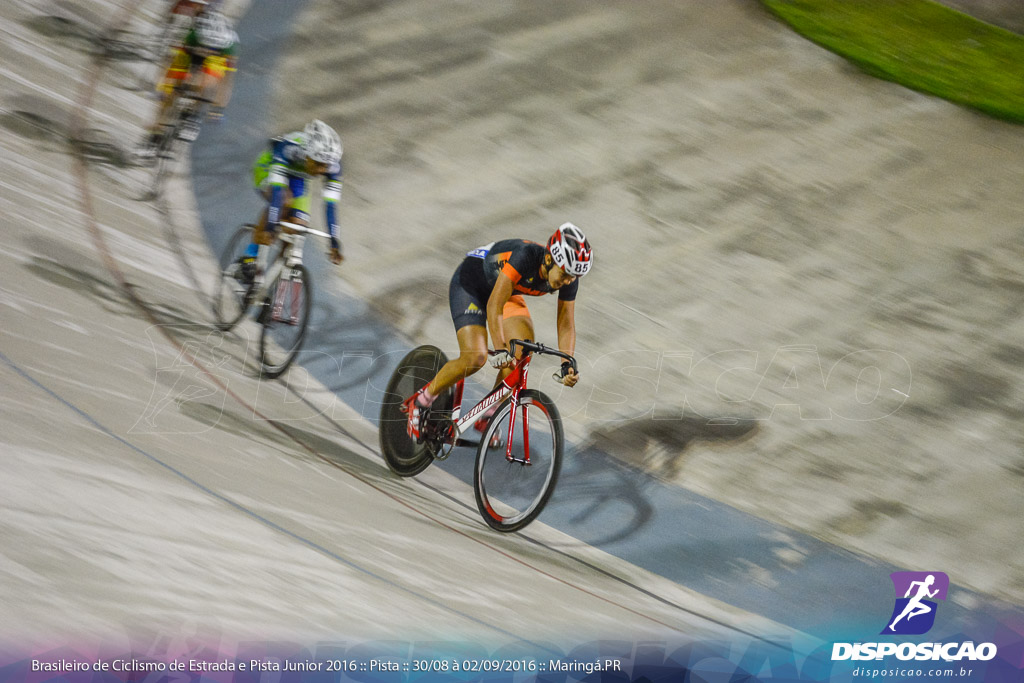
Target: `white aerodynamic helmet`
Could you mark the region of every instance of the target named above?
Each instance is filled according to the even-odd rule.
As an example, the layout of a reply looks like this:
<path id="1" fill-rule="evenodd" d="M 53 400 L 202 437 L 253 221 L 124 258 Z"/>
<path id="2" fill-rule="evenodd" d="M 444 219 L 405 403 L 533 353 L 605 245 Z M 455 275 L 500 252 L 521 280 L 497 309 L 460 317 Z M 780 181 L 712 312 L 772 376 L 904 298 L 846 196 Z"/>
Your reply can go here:
<path id="1" fill-rule="evenodd" d="M 237 40 L 236 35 L 225 16 L 217 11 L 205 11 L 196 18 L 195 30 L 198 40 L 201 46 L 215 50 L 222 50 L 228 47 Z"/>
<path id="2" fill-rule="evenodd" d="M 334 129 L 317 118 L 309 123 L 303 131 L 303 141 L 302 148 L 306 156 L 319 163 L 332 164 L 340 162 L 343 152 L 343 147 L 339 136 Z"/>
<path id="3" fill-rule="evenodd" d="M 574 223 L 566 222 L 560 226 L 548 241 L 547 248 L 555 263 L 567 273 L 574 276 L 581 277 L 589 271 L 593 262 L 593 255 L 591 246 L 582 231 Z"/>

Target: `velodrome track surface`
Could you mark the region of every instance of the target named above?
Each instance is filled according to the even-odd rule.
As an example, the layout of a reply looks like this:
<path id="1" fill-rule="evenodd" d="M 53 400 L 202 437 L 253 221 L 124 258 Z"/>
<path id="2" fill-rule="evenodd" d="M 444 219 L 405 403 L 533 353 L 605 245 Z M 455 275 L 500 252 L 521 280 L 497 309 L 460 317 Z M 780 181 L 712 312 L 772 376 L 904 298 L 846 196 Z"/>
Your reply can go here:
<path id="1" fill-rule="evenodd" d="M 1019 587 L 1019 549 L 1004 547 L 1020 511 L 1012 434 L 1019 277 L 1012 258 L 1020 246 L 1018 131 L 849 72 L 744 3 L 727 3 L 690 49 L 708 55 L 683 68 L 673 62 L 675 32 L 712 12 L 706 3 L 639 17 L 640 29 L 667 22 L 637 59 L 648 80 L 624 86 L 629 69 L 598 50 L 591 64 L 560 62 L 559 48 L 637 30 L 613 3 L 596 12 L 568 2 L 561 17 L 526 11 L 512 30 L 501 10 L 466 11 L 443 46 L 431 43 L 426 4 L 337 16 L 322 2 L 311 7 L 296 33 L 309 37 L 311 25 L 336 27 L 341 38 L 326 48 L 318 79 L 295 75 L 311 55 L 291 52 L 279 80 L 267 78 L 284 35 L 263 4 L 244 17 L 241 87 L 223 128 L 205 131 L 196 150 L 197 196 L 210 243 L 255 210 L 243 174 L 264 136 L 318 114 L 338 124 L 347 143 L 344 218 L 348 259 L 341 282 L 317 268 L 326 314 L 321 314 L 309 369 L 323 386 L 294 370 L 291 389 L 254 380 L 248 334 L 212 335 L 203 291 L 212 280 L 211 258 L 197 228 L 186 177 L 156 206 L 130 202 L 131 173 L 115 167 L 127 121 L 133 135 L 153 105 L 124 88 L 125 65 L 100 65 L 43 19 L 53 13 L 91 29 L 121 18 L 112 3 L 13 3 L 4 42 L 20 59 L 6 65 L 4 196 L 12 247 L 4 255 L 4 440 L 11 454 L 3 484 L 7 637 L 37 642 L 202 624 L 229 637 L 473 637 L 551 642 L 625 633 L 632 637 L 779 637 L 791 627 L 814 632 L 833 611 L 874 627 L 891 600 L 885 575 L 896 567 L 947 571 L 962 588 L 951 610 L 1010 612 Z M 750 428 L 702 433 L 688 420 L 662 440 L 606 396 L 595 413 L 567 410 L 580 461 L 624 478 L 653 512 L 643 527 L 613 541 L 573 519 L 587 501 L 558 504 L 522 537 L 494 537 L 477 521 L 469 489 L 438 467 L 417 483 L 395 481 L 374 453 L 372 389 L 385 364 L 366 364 L 352 381 L 344 353 L 373 358 L 422 340 L 452 346 L 441 296 L 453 253 L 508 233 L 538 238 L 565 214 L 579 215 L 605 249 L 591 295 L 630 319 L 582 307 L 581 357 L 629 351 L 657 370 L 664 358 L 744 348 L 772 357 L 778 348 L 817 346 L 832 362 L 861 347 L 894 351 L 925 378 L 893 387 L 921 400 L 885 420 L 815 423 L 771 412 L 790 387 L 785 376 L 752 401 L 732 400 L 725 414 L 758 418 Z M 550 45 L 565 92 L 526 97 L 542 74 L 521 71 L 533 50 Z M 624 237 L 660 246 L 653 261 L 680 290 L 650 294 L 651 263 L 613 256 Z M 829 131 L 846 152 L 821 161 L 818 148 L 790 149 L 785 141 Z M 630 393 L 629 378 L 614 364 L 593 366 L 592 381 L 607 392 Z M 758 86 L 755 54 L 785 75 L 785 83 Z M 554 116 L 597 113 L 568 139 Z M 818 91 L 849 93 L 845 106 L 868 118 L 858 124 Z M 872 181 L 881 168 L 903 193 L 898 202 Z M 658 408 L 681 406 L 676 375 Z M 432 67 L 394 50 L 444 56 Z M 16 200 L 39 185 L 48 189 L 37 205 Z M 438 112 L 470 114 L 453 126 L 435 122 Z M 643 101 L 650 125 L 619 101 Z M 715 30 L 728 31 L 734 43 L 716 52 Z M 690 528 L 666 512 L 681 499 Z M 701 70 L 713 71 L 717 86 L 700 91 Z M 597 478 L 597 499 L 621 483 Z M 687 86 L 658 99 L 673 75 Z M 900 450 L 897 464 L 871 452 Z M 794 302 L 799 285 L 817 295 Z M 937 509 L 959 510 L 955 524 Z"/>
<path id="2" fill-rule="evenodd" d="M 376 441 L 374 428 L 324 392 L 306 391 L 304 404 L 275 384 L 256 382 L 245 337 L 213 335 L 202 285 L 214 282 L 212 261 L 195 227 L 187 179 L 169 188 L 165 203 L 133 203 L 133 173 L 117 166 L 119 149 L 106 143 L 148 116 L 153 104 L 124 88 L 127 72 L 96 61 L 66 36 L 92 32 L 128 18 L 113 2 L 88 5 L 5 5 L 11 29 L 4 34 L 5 47 L 20 57 L 6 64 L 7 124 L 21 134 L 5 138 L 4 194 L 13 246 L 4 256 L 5 331 L 0 365 L 4 390 L 3 636 L 7 647 L 125 643 L 154 633 L 193 634 L 214 642 L 245 638 L 464 638 L 483 643 L 575 644 L 581 638 L 620 633 L 775 636 L 788 630 L 701 595 L 539 526 L 531 538 L 494 536 L 466 505 L 471 491 L 440 472 L 426 476 L 433 488 L 409 487 L 391 476 L 371 448 Z M 42 185 L 49 188 L 31 208 L 13 199 Z M 56 27 L 65 39 L 47 43 L 38 32 Z"/>

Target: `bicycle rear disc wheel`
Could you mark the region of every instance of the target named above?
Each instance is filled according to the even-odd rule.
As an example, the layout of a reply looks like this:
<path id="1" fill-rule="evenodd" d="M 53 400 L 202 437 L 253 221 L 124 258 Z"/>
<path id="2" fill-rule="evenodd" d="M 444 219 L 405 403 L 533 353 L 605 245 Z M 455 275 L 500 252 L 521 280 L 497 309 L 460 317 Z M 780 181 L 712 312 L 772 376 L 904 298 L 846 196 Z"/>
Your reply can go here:
<path id="1" fill-rule="evenodd" d="M 478 509 L 484 520 L 492 529 L 507 533 L 522 529 L 539 515 L 553 493 L 561 467 L 564 439 L 560 416 L 554 403 L 542 392 L 527 389 L 520 393 L 518 407 L 508 401 L 493 415 L 481 439 L 476 459 L 474 487 Z M 507 454 L 506 447 L 513 410 L 515 414 L 511 453 Z"/>
<path id="2" fill-rule="evenodd" d="M 252 285 L 243 283 L 240 274 L 240 259 L 245 253 L 252 239 L 252 225 L 246 225 L 239 228 L 232 236 L 221 254 L 219 263 L 220 269 L 216 289 L 213 294 L 212 308 L 218 330 L 226 331 L 232 329 L 242 318 L 248 308 Z"/>
<path id="3" fill-rule="evenodd" d="M 270 286 L 267 297 L 261 304 L 264 308 L 259 315 L 262 326 L 260 340 L 261 372 L 264 377 L 277 378 L 287 370 L 301 349 L 305 339 L 312 310 L 313 293 L 309 273 L 302 264 L 284 268 L 281 276 Z"/>
<path id="4" fill-rule="evenodd" d="M 399 476 L 410 477 L 420 473 L 433 462 L 434 456 L 430 443 L 425 442 L 417 443 L 408 436 L 406 429 L 408 416 L 401 409 L 403 401 L 427 384 L 448 361 L 445 353 L 435 346 L 425 345 L 414 349 L 401 360 L 390 378 L 382 398 L 379 425 L 379 435 L 382 454 L 390 469 Z M 430 413 L 451 413 L 453 394 L 449 391 L 436 399 Z"/>

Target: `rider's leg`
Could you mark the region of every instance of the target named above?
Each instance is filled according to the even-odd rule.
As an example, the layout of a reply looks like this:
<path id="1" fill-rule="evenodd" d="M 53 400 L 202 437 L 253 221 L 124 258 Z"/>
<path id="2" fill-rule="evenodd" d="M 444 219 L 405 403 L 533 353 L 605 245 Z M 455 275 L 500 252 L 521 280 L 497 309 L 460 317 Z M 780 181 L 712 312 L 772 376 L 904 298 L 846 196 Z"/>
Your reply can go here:
<path id="1" fill-rule="evenodd" d="M 309 199 L 303 178 L 286 177 L 277 177 L 279 172 L 272 173 L 273 157 L 271 150 L 266 150 L 257 159 L 253 168 L 253 184 L 256 191 L 266 203 L 253 232 L 253 241 L 248 247 L 244 258 L 255 259 L 259 258 L 260 247 L 272 245 L 274 238 L 273 232 L 267 230 L 267 226 L 272 195 L 275 187 L 279 187 L 282 191 L 281 216 L 287 215 L 292 211 L 291 221 L 297 218 L 308 219 L 308 209 Z"/>
<path id="2" fill-rule="evenodd" d="M 253 243 L 249 245 L 251 254 L 254 258 L 258 242 L 256 238 L 265 231 L 272 192 L 272 187 L 270 177 L 270 167 L 272 163 L 272 154 L 271 150 L 265 150 L 256 160 L 252 169 L 253 187 L 257 194 L 264 200 L 265 204 L 253 233 Z"/>
<path id="3" fill-rule="evenodd" d="M 503 329 L 504 339 L 508 340 L 515 339 L 533 341 L 535 336 L 532 319 L 521 295 L 513 295 L 509 302 L 507 302 L 503 310 Z M 492 415 L 498 410 L 500 406 L 496 404 L 481 414 L 474 424 L 474 428 L 480 431 L 484 431 Z M 511 372 L 512 368 L 500 368 L 497 373 L 493 388 L 497 388 L 500 384 Z M 516 355 L 517 359 L 522 357 L 522 349 L 517 349 Z"/>
<path id="4" fill-rule="evenodd" d="M 514 294 L 505 305 L 503 311 L 503 332 L 505 340 L 518 339 L 530 341 L 534 341 L 535 335 L 532 319 L 528 308 L 522 295 Z M 511 373 L 511 368 L 504 368 L 499 371 L 495 386 Z M 516 358 L 520 358 L 523 350 L 517 349 Z"/>
<path id="5" fill-rule="evenodd" d="M 448 362 L 422 392 L 427 400 L 431 400 L 462 379 L 476 372 L 487 362 L 486 303 L 487 295 L 475 285 L 471 269 L 479 265 L 473 260 L 467 258 L 454 272 L 449 285 L 449 309 L 456 330 L 460 353 L 458 357 Z"/>
<path id="6" fill-rule="evenodd" d="M 460 351 L 459 356 L 447 362 L 425 389 L 426 399 L 431 400 L 459 381 L 473 374 L 483 367 L 487 361 L 487 346 L 486 327 L 478 325 L 468 325 L 457 330 L 457 337 Z"/>
<path id="7" fill-rule="evenodd" d="M 459 381 L 479 370 L 487 361 L 487 342 L 486 327 L 482 325 L 470 324 L 457 329 L 457 336 L 460 348 L 459 356 L 447 362 L 441 369 L 432 381 L 404 401 L 402 410 L 408 414 L 407 433 L 411 438 L 418 439 L 420 435 L 420 422 L 423 413 L 440 394 Z"/>
<path id="8" fill-rule="evenodd" d="M 283 188 L 283 196 L 281 209 L 278 217 L 279 221 L 285 221 L 307 227 L 310 221 L 309 207 L 310 199 L 303 179 L 293 177 L 288 179 L 288 185 Z M 270 189 L 266 195 L 268 205 L 261 216 L 261 220 L 254 232 L 254 244 L 257 239 L 261 239 L 261 245 L 257 259 L 260 264 L 260 272 L 266 272 L 267 254 L 276 237 L 275 231 L 268 229 L 269 213 Z"/>
<path id="9" fill-rule="evenodd" d="M 201 91 L 202 95 L 210 101 L 210 105 L 215 109 L 222 109 L 227 106 L 230 95 L 227 60 L 222 57 L 212 57 L 205 60 L 202 70 Z"/>
<path id="10" fill-rule="evenodd" d="M 206 67 L 205 62 L 204 65 L 195 76 L 196 90 L 199 96 L 210 101 L 212 106 L 216 98 L 218 91 L 218 86 L 220 79 Z"/>
<path id="11" fill-rule="evenodd" d="M 260 282 L 263 274 L 267 270 L 270 248 L 276 238 L 272 231 L 267 230 L 267 222 L 269 210 L 270 192 L 269 187 L 261 189 L 257 173 L 257 191 L 269 204 L 264 207 L 252 233 L 252 241 L 240 259 L 242 278 L 244 284 L 251 284 Z M 282 213 L 287 215 L 293 200 L 290 191 L 286 188 L 283 202 Z"/>
<path id="12" fill-rule="evenodd" d="M 219 79 L 207 69 L 205 63 L 196 76 L 197 90 L 200 96 L 209 99 L 213 99 L 216 89 L 215 87 Z"/>
<path id="13" fill-rule="evenodd" d="M 173 58 L 158 89 L 163 93 L 154 122 L 150 129 L 151 136 L 159 135 L 162 129 L 168 122 L 168 116 L 177 98 L 178 88 L 186 83 L 189 74 L 190 58 L 183 50 L 176 50 Z"/>
<path id="14" fill-rule="evenodd" d="M 183 113 L 184 119 L 181 135 L 185 140 L 192 141 L 198 138 L 202 123 L 202 113 L 204 105 L 198 100 L 191 100 L 185 104 Z M 209 99 L 214 89 L 211 85 L 211 77 L 204 66 L 194 66 L 188 81 L 189 87 L 196 97 Z"/>
<path id="15" fill-rule="evenodd" d="M 459 344 L 459 356 L 447 362 L 430 382 L 403 402 L 403 409 L 408 415 L 407 432 L 411 438 L 419 438 L 420 417 L 423 410 L 432 404 L 436 397 L 461 380 L 479 370 L 487 361 L 487 339 L 485 306 L 486 296 L 477 291 L 470 280 L 463 280 L 465 263 L 455 270 L 449 285 L 449 305 Z"/>
<path id="16" fill-rule="evenodd" d="M 156 90 L 161 94 L 156 115 L 153 121 L 148 127 L 139 147 L 139 154 L 145 157 L 155 156 L 156 150 L 164 133 L 163 132 L 168 113 L 175 100 L 177 93 L 174 87 L 174 82 L 165 76 Z"/>
<path id="17" fill-rule="evenodd" d="M 178 12 L 173 11 L 167 17 L 166 22 L 163 27 L 153 38 L 153 42 L 157 56 L 161 63 L 159 73 L 164 75 L 173 63 L 178 54 L 180 45 L 192 22 L 192 13 Z"/>

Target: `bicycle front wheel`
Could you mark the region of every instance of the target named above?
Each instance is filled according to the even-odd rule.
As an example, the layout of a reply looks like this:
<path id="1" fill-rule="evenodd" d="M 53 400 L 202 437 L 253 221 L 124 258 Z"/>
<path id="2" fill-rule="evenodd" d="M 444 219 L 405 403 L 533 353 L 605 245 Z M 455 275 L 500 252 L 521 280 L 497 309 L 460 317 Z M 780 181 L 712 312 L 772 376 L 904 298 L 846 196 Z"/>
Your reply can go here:
<path id="1" fill-rule="evenodd" d="M 528 389 L 520 392 L 518 406 L 509 400 L 493 415 L 481 440 L 476 459 L 474 486 L 478 509 L 486 523 L 496 531 L 511 532 L 524 528 L 538 516 L 552 495 L 561 467 L 564 438 L 560 416 L 554 403 L 541 392 Z M 515 422 L 511 431 L 511 449 L 507 448 L 512 418 Z"/>
<path id="2" fill-rule="evenodd" d="M 300 264 L 284 268 L 281 275 L 271 284 L 258 319 L 262 326 L 260 340 L 261 370 L 263 377 L 276 378 L 283 374 L 292 363 L 304 343 L 312 308 L 312 285 L 307 269 Z"/>
<path id="3" fill-rule="evenodd" d="M 212 306 L 217 328 L 223 331 L 229 331 L 241 320 L 249 306 L 253 285 L 246 282 L 241 272 L 240 260 L 251 242 L 253 225 L 246 225 L 239 228 L 231 237 L 219 260 L 220 273 L 213 296 Z"/>

